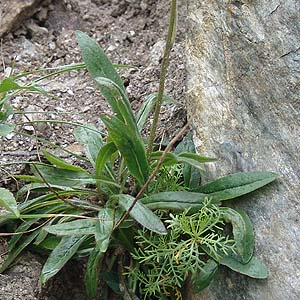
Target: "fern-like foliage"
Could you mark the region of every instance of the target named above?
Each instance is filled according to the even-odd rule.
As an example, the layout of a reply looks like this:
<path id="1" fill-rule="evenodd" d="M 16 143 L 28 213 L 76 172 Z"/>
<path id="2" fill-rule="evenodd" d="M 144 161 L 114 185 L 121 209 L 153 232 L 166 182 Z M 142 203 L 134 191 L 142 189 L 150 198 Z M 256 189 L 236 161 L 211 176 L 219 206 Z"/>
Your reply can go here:
<path id="1" fill-rule="evenodd" d="M 146 229 L 139 230 L 136 239 L 138 246 L 132 254 L 133 259 L 140 264 L 138 267 L 133 267 L 128 274 L 140 283 L 140 294 L 144 295 L 144 299 L 162 299 L 169 298 L 173 299 L 175 294 L 177 294 L 189 274 L 194 274 L 202 269 L 206 262 L 208 257 L 204 248 L 208 249 L 218 257 L 225 255 L 234 250 L 235 246 L 234 240 L 224 233 L 224 225 L 222 221 L 222 213 L 219 207 L 214 205 L 207 199 L 201 209 L 196 214 L 189 214 L 189 209 L 178 215 L 170 214 L 170 219 L 164 221 L 168 224 L 169 232 L 166 236 L 154 234 Z"/>

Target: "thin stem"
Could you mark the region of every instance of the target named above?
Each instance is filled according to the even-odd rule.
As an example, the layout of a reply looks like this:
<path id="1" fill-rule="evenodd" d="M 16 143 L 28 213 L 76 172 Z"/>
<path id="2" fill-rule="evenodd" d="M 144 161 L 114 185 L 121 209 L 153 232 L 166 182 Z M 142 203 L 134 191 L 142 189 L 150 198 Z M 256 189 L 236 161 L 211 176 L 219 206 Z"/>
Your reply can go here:
<path id="1" fill-rule="evenodd" d="M 125 220 L 126 219 L 138 200 L 139 200 L 146 190 L 148 186 L 155 177 L 162 165 L 166 156 L 178 139 L 185 133 L 189 126 L 188 122 L 176 135 L 171 141 L 166 148 L 162 154 L 158 163 L 156 167 L 149 177 L 148 179 L 141 189 L 137 195 L 135 199 L 129 208 L 123 215 L 122 217 L 116 225 L 114 229 L 118 228 Z"/>
<path id="2" fill-rule="evenodd" d="M 171 5 L 169 25 L 168 33 L 166 41 L 166 45 L 164 54 L 162 62 L 158 94 L 155 107 L 153 123 L 152 123 L 147 151 L 147 157 L 149 161 L 152 152 L 155 136 L 159 119 L 159 116 L 162 104 L 163 97 L 165 86 L 165 82 L 170 59 L 170 53 L 172 49 L 174 42 L 176 29 L 177 11 L 177 0 L 171 0 Z"/>

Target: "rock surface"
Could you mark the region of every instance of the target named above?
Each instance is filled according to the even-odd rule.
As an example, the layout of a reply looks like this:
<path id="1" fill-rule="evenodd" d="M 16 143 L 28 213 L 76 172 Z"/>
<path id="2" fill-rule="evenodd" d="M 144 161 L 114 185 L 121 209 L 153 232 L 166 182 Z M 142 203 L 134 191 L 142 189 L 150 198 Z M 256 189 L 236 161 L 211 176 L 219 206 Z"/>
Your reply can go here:
<path id="1" fill-rule="evenodd" d="M 38 5 L 44 0 L 0 0 L 0 37 L 11 30 L 15 29 L 27 18 L 33 15 L 37 11 Z"/>
<path id="2" fill-rule="evenodd" d="M 256 253 L 268 266 L 270 274 L 268 280 L 260 281 L 247 278 L 223 269 L 211 286 L 193 298 L 211 300 L 237 300 L 241 299 L 254 300 L 296 300 L 300 299 L 300 224 L 299 220 L 300 140 L 299 134 L 300 124 L 299 112 L 300 106 L 300 25 L 300 2 L 296 0 L 227 1 L 223 0 L 207 1 L 189 0 L 188 71 L 188 106 L 195 130 L 195 134 L 199 152 L 217 157 L 219 162 L 209 167 L 210 173 L 214 177 L 238 171 L 261 170 L 275 171 L 281 175 L 280 180 L 260 192 L 234 204 L 247 210 L 255 226 L 256 242 Z"/>

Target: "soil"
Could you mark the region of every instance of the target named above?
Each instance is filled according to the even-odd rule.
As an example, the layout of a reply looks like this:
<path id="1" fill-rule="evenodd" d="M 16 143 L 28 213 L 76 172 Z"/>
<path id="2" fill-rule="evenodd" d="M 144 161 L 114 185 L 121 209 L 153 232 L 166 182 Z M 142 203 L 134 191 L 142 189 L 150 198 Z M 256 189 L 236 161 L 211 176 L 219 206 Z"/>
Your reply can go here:
<path id="1" fill-rule="evenodd" d="M 82 62 L 74 33 L 76 29 L 86 32 L 98 41 L 114 63 L 134 65 L 135 69 L 124 69 L 120 71 L 126 87 L 131 103 L 135 110 L 139 108 L 146 96 L 158 91 L 159 72 L 168 21 L 169 1 L 146 0 L 55 0 L 44 1 L 38 12 L 15 31 L 8 34 L 3 38 L 1 45 L 1 59 L 0 76 L 10 73 L 12 65 L 15 73 L 36 69 Z M 31 94 L 19 94 L 10 101 L 15 110 L 41 112 L 50 112 L 46 114 L 28 114 L 28 118 L 62 119 L 66 121 L 95 124 L 98 129 L 103 130 L 103 125 L 100 121 L 99 115 L 110 110 L 94 86 L 93 82 L 85 71 L 67 73 L 66 74 L 44 82 L 42 86 L 57 99 Z M 39 287 L 38 278 L 44 258 L 27 252 L 17 264 L 0 277 L 0 299 L 28 300 L 35 299 L 52 300 L 59 299 L 86 300 L 82 278 L 83 274 L 83 267 L 81 262 L 72 262 L 45 287 Z M 169 140 L 186 121 L 186 113 L 184 107 L 185 72 L 184 51 L 186 12 L 184 1 L 179 4 L 178 36 L 172 54 L 165 93 L 174 98 L 177 103 L 163 108 L 158 138 Z M 32 139 L 10 134 L 7 138 L 0 140 L 0 164 L 16 161 L 26 161 L 36 158 L 37 145 Z M 23 125 L 19 128 L 29 135 L 37 134 L 63 147 L 79 153 L 83 151 L 75 141 L 72 134 L 73 127 L 57 124 L 48 123 L 38 126 Z M 24 171 L 23 165 L 0 168 L 0 185 L 15 189 L 14 182 L 9 175 Z M 0 264 L 6 253 L 6 240 L 0 240 Z M 17 123 L 26 121 L 23 116 L 12 121 Z"/>

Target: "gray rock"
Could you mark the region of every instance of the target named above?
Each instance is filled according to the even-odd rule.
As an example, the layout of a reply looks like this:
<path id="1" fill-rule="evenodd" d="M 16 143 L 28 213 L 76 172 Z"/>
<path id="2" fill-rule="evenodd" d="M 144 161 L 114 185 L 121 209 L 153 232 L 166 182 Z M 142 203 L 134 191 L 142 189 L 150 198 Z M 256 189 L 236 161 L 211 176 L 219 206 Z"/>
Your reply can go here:
<path id="1" fill-rule="evenodd" d="M 188 70 L 188 110 L 193 122 L 199 152 L 219 158 L 219 162 L 209 167 L 210 175 L 214 177 L 238 171 L 261 170 L 275 171 L 281 175 L 280 180 L 260 192 L 234 203 L 247 211 L 254 223 L 256 238 L 256 254 L 267 264 L 270 274 L 268 279 L 264 281 L 255 280 L 223 270 L 209 288 L 193 298 L 197 299 L 216 300 L 237 300 L 241 299 L 254 300 L 300 300 L 300 224 L 299 219 L 300 139 L 299 135 L 300 123 L 299 113 L 300 105 L 300 2 L 296 0 L 225 1 L 221 0 L 211 1 L 189 0 L 189 35 L 187 44 Z"/>
<path id="2" fill-rule="evenodd" d="M 14 30 L 21 25 L 23 21 L 33 15 L 37 11 L 38 5 L 44 0 L 21 0 L 23 1 L 17 0 L 0 0 L 0 37 L 9 31 Z"/>

